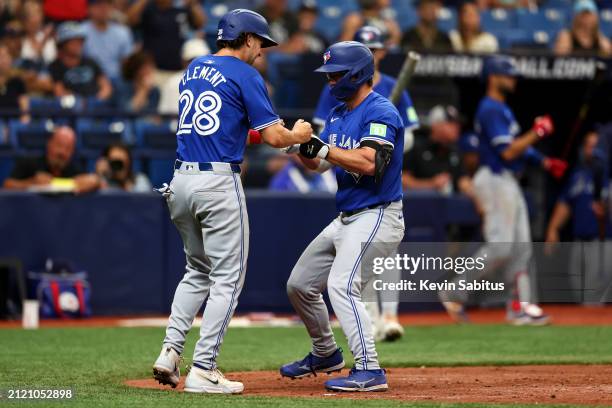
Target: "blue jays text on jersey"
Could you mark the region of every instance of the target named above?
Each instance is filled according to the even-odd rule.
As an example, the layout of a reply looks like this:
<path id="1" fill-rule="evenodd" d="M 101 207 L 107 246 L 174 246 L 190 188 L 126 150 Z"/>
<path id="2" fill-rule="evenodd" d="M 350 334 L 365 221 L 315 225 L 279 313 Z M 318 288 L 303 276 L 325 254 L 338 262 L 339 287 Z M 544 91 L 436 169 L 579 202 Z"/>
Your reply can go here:
<path id="1" fill-rule="evenodd" d="M 394 147 L 392 157 L 380 183 L 376 184 L 373 176 L 363 176 L 338 168 L 336 174 L 338 185 L 338 191 L 336 195 L 336 204 L 339 211 L 349 211 L 359 209 L 373 205 L 400 200 L 402 196 L 401 175 L 403 152 L 403 123 L 397 109 L 386 98 L 375 92 L 371 92 L 359 105 L 352 110 L 348 110 L 345 104 L 337 105 L 329 114 L 325 123 L 325 127 L 320 137 L 323 141 L 339 148 L 352 149 L 359 147 L 362 142 L 368 140 L 389 144 Z"/>
<path id="2" fill-rule="evenodd" d="M 248 129 L 261 130 L 281 120 L 274 111 L 262 77 L 252 66 L 232 56 L 207 55 L 194 59 L 186 70 L 179 85 L 179 122 L 177 132 L 177 158 L 182 161 L 195 162 L 215 162 L 242 163 Z"/>
<path id="3" fill-rule="evenodd" d="M 325 86 L 322 91 L 314 114 L 313 122 L 320 125 L 323 125 L 327 116 L 332 109 L 340 103 L 330 92 L 329 86 Z M 396 106 L 399 112 L 403 122 L 403 127 L 408 128 L 413 128 L 418 127 L 419 123 L 417 114 L 410 97 L 406 91 L 403 91 L 399 101 Z M 392 77 L 381 73 L 379 82 L 375 84 L 373 90 L 384 97 L 388 99 L 396 82 Z"/>
<path id="4" fill-rule="evenodd" d="M 505 103 L 488 97 L 483 98 L 478 107 L 475 118 L 475 123 L 474 127 L 479 139 L 479 151 L 481 164 L 487 166 L 494 173 L 500 173 L 504 170 L 516 172 L 521 170 L 526 160 L 536 163 L 540 163 L 544 158 L 538 151 L 531 147 L 520 157 L 512 161 L 505 161 L 502 157 L 502 153 L 513 141 L 520 132 L 520 127 L 516 120 L 512 111 Z"/>

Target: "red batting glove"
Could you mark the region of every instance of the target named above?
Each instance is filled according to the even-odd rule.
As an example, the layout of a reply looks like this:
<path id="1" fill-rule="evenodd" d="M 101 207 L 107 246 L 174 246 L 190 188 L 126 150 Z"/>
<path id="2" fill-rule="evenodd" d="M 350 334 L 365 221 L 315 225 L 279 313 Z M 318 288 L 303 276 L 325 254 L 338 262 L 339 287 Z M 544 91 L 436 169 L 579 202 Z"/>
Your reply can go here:
<path id="1" fill-rule="evenodd" d="M 540 116 L 535 118 L 534 123 L 532 128 L 537 135 L 542 138 L 548 136 L 553 133 L 554 129 L 554 125 L 552 119 L 548 114 L 544 116 Z"/>
<path id="2" fill-rule="evenodd" d="M 248 134 L 248 143 L 251 144 L 260 144 L 263 142 L 261 134 L 259 131 L 253 129 L 249 129 Z"/>
<path id="3" fill-rule="evenodd" d="M 568 167 L 567 162 L 563 160 L 555 158 L 546 158 L 543 162 L 544 169 L 552 175 L 557 180 L 562 178 L 566 171 Z"/>

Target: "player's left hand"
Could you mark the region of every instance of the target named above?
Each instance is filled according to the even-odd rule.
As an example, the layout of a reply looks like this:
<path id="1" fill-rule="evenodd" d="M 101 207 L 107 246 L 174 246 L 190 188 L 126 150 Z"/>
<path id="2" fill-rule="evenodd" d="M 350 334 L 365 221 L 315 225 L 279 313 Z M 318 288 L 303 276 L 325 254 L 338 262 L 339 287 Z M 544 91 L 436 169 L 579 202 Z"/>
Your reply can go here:
<path id="1" fill-rule="evenodd" d="M 545 158 L 542 164 L 545 170 L 551 174 L 555 179 L 561 179 L 565 173 L 567 169 L 568 165 L 566 161 L 560 159 L 554 158 Z"/>
<path id="2" fill-rule="evenodd" d="M 312 136 L 308 142 L 301 144 L 299 150 L 301 155 L 306 158 L 311 159 L 318 157 L 318 158 L 325 159 L 329 153 L 330 147 L 328 144 L 324 143 L 321 139 L 316 136 Z"/>
<path id="3" fill-rule="evenodd" d="M 548 114 L 544 116 L 540 116 L 535 118 L 533 126 L 534 131 L 538 136 L 542 138 L 551 135 L 554 131 L 554 125 L 552 119 Z"/>

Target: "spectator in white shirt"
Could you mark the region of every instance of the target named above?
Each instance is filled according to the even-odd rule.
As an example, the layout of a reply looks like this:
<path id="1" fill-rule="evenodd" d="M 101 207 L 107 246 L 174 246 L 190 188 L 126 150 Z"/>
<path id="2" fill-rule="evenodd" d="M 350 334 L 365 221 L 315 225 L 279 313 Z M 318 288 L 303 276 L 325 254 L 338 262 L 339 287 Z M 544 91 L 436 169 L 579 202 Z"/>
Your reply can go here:
<path id="1" fill-rule="evenodd" d="M 453 48 L 454 52 L 461 52 L 482 54 L 489 53 L 495 53 L 499 50 L 498 42 L 495 36 L 487 32 L 482 31 L 480 24 L 480 17 L 479 10 L 476 4 L 472 2 L 465 2 L 460 6 L 458 16 L 458 26 L 457 30 L 452 30 L 449 35 Z"/>
<path id="2" fill-rule="evenodd" d="M 56 57 L 56 47 L 53 35 L 53 28 L 51 25 L 43 26 L 44 17 L 42 8 L 39 3 L 33 1 L 29 1 L 24 3 L 22 10 L 22 23 L 25 34 L 22 42 L 21 55 L 21 59 L 28 60 L 44 65 L 51 63 Z"/>

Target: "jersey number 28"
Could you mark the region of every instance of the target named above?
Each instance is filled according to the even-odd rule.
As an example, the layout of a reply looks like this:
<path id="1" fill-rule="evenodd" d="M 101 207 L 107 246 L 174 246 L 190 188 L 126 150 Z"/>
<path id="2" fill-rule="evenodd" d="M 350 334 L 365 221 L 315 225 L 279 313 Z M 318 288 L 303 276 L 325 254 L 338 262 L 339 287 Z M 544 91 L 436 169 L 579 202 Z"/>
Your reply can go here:
<path id="1" fill-rule="evenodd" d="M 211 135 L 217 131 L 220 125 L 220 121 L 218 115 L 222 105 L 222 101 L 217 93 L 213 91 L 206 91 L 200 94 L 194 103 L 194 96 L 190 89 L 185 89 L 180 95 L 179 102 L 180 108 L 180 116 L 177 134 L 190 134 L 193 128 L 198 135 L 205 136 Z M 192 110 L 192 106 L 194 108 L 191 123 L 186 123 L 187 114 Z"/>

